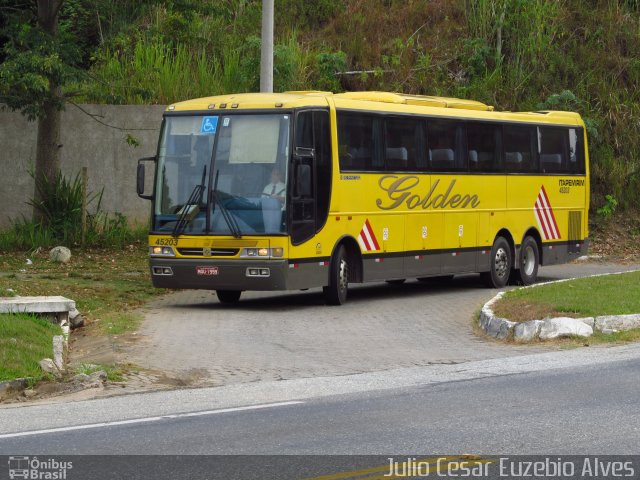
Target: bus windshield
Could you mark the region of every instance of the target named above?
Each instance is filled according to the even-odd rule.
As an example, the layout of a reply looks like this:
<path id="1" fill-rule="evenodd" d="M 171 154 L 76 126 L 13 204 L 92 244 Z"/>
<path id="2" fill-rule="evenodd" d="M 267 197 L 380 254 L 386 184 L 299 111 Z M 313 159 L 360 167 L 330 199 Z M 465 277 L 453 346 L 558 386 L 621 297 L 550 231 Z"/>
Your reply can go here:
<path id="1" fill-rule="evenodd" d="M 166 116 L 162 132 L 158 158 L 153 227 L 156 232 L 231 235 L 238 237 L 243 235 L 284 233 L 287 189 L 290 114 L 233 114 L 204 116 Z"/>

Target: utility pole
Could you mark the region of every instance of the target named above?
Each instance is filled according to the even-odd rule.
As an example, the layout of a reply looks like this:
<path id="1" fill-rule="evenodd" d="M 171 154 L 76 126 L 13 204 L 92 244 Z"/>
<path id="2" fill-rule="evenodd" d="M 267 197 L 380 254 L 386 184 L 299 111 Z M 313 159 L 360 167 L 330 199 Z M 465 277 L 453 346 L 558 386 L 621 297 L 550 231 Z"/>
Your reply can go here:
<path id="1" fill-rule="evenodd" d="M 260 91 L 269 93 L 273 92 L 273 49 L 274 27 L 274 0 L 263 0 L 262 5 L 262 31 L 261 36 L 262 40 L 261 47 L 260 86 Z"/>

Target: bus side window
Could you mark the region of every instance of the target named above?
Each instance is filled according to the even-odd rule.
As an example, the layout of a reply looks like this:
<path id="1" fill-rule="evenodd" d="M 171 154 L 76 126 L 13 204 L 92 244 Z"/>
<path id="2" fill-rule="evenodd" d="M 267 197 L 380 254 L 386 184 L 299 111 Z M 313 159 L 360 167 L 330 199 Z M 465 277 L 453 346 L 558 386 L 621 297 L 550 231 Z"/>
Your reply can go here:
<path id="1" fill-rule="evenodd" d="M 567 146 L 568 148 L 567 130 L 564 128 L 542 127 L 538 127 L 538 151 L 540 159 L 541 173 L 562 173 L 568 171 L 567 164 Z"/>
<path id="2" fill-rule="evenodd" d="M 411 118 L 389 117 L 385 120 L 385 164 L 387 170 L 398 171 L 409 171 L 416 170 L 418 163 L 417 158 L 420 153 L 420 137 L 423 126 L 423 122 L 417 119 Z"/>
<path id="3" fill-rule="evenodd" d="M 338 142 L 340 146 L 340 169 L 343 171 L 365 171 L 375 169 L 373 159 L 378 156 L 375 154 L 376 142 L 378 135 L 374 135 L 374 120 L 372 116 L 366 116 L 359 114 L 351 114 L 338 112 L 337 118 L 338 122 Z"/>
<path id="4" fill-rule="evenodd" d="M 536 171 L 535 157 L 532 150 L 533 135 L 534 131 L 531 127 L 509 125 L 505 125 L 503 129 L 503 140 L 505 164 L 508 173 L 530 173 Z"/>
<path id="5" fill-rule="evenodd" d="M 444 172 L 467 171 L 467 158 L 463 155 L 464 147 L 464 126 L 459 122 L 445 120 L 436 119 L 428 121 L 428 151 L 431 170 Z"/>
<path id="6" fill-rule="evenodd" d="M 471 172 L 500 172 L 502 169 L 500 149 L 500 129 L 498 125 L 469 122 L 467 125 L 467 136 L 469 168 Z"/>
<path id="7" fill-rule="evenodd" d="M 575 174 L 585 174 L 584 149 L 584 134 L 583 129 L 571 128 L 569 130 L 569 172 Z"/>

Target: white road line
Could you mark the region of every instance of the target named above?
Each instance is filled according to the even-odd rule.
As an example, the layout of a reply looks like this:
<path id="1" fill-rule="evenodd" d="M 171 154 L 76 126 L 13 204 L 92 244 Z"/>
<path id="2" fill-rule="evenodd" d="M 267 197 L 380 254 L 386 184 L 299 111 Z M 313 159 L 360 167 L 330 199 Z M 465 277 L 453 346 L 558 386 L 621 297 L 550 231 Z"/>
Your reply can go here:
<path id="1" fill-rule="evenodd" d="M 256 410 L 299 404 L 305 403 L 301 401 L 288 401 L 284 402 L 220 409 L 167 415 L 117 421 L 105 422 L 90 424 L 55 428 L 5 434 L 0 434 L 0 439 L 14 438 L 19 437 L 72 431 L 133 424 L 155 422 L 170 419 L 211 415 L 234 412 Z"/>

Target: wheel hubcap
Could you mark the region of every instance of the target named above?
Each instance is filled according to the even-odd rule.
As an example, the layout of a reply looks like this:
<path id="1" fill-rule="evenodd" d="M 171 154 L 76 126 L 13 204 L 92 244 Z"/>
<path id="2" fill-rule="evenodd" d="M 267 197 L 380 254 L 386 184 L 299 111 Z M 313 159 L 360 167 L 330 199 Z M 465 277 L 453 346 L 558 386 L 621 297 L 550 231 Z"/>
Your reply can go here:
<path id="1" fill-rule="evenodd" d="M 534 270 L 535 264 L 535 254 L 532 246 L 527 246 L 524 252 L 522 263 L 521 267 L 527 276 L 532 275 Z"/>
<path id="2" fill-rule="evenodd" d="M 340 264 L 339 273 L 339 287 L 341 291 L 346 291 L 348 286 L 348 266 L 346 261 L 342 260 Z"/>
<path id="3" fill-rule="evenodd" d="M 508 272 L 509 263 L 508 258 L 507 252 L 503 248 L 499 248 L 496 252 L 494 261 L 495 263 L 495 271 L 497 275 L 501 278 L 505 276 Z"/>

